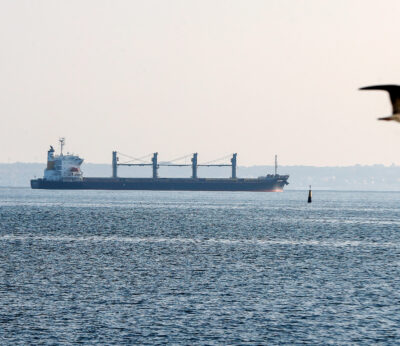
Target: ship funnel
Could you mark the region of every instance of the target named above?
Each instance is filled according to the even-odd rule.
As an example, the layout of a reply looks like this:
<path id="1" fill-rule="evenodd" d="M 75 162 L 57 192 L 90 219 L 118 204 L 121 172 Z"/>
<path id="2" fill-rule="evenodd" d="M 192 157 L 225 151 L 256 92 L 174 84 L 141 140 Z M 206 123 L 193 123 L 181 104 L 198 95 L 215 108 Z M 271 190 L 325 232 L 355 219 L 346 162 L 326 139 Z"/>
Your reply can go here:
<path id="1" fill-rule="evenodd" d="M 51 145 L 49 151 L 48 149 L 47 164 L 47 169 L 50 170 L 54 169 L 54 153 L 55 151 L 53 147 Z"/>

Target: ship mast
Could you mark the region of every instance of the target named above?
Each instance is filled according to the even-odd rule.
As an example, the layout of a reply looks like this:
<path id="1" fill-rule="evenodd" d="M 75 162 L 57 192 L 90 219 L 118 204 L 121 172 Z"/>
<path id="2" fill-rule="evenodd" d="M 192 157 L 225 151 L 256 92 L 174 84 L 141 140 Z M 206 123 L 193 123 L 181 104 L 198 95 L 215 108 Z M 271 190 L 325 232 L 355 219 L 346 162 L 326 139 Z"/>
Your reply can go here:
<path id="1" fill-rule="evenodd" d="M 277 175 L 278 163 L 277 155 L 275 155 L 275 175 Z"/>
<path id="2" fill-rule="evenodd" d="M 63 153 L 63 148 L 65 144 L 65 137 L 61 137 L 60 139 L 59 137 L 60 147 L 60 154 L 62 157 Z"/>

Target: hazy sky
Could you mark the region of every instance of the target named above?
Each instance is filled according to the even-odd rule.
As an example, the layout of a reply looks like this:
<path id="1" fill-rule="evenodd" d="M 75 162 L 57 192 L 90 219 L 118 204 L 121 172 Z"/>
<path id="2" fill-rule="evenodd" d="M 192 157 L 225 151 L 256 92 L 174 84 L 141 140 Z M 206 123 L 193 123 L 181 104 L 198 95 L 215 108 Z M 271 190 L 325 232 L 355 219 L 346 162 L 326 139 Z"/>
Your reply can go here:
<path id="1" fill-rule="evenodd" d="M 194 152 L 199 152 L 199 161 L 209 160 L 237 151 L 239 165 L 272 164 L 274 154 L 278 153 L 281 164 L 332 165 L 373 164 L 400 164 L 400 123 L 377 122 L 376 117 L 390 115 L 391 109 L 387 93 L 356 90 L 361 86 L 383 83 L 400 84 L 400 1 L 334 0 L 190 1 L 152 0 L 130 1 L 35 1 L 1 0 L 0 5 L 0 162 L 30 161 L 44 162 L 49 144 L 56 145 L 59 136 L 67 137 L 67 149 L 81 155 L 88 162 L 110 162 L 112 149 L 138 157 L 157 150 L 162 161 Z"/>

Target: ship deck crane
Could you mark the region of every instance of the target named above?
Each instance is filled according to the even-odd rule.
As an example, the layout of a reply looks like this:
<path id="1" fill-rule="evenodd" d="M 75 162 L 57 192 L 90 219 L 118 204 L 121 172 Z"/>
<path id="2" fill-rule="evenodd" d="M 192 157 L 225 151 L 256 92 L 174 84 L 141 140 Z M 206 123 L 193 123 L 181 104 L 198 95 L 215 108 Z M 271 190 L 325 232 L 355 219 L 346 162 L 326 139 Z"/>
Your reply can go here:
<path id="1" fill-rule="evenodd" d="M 118 152 L 114 151 L 112 153 L 112 177 L 117 178 L 118 176 L 117 171 L 119 166 L 152 166 L 152 175 L 153 179 L 158 179 L 158 169 L 160 166 L 177 167 L 192 167 L 192 174 L 191 179 L 198 179 L 197 171 L 198 167 L 231 167 L 232 171 L 232 179 L 237 179 L 237 153 L 233 153 L 230 164 L 219 164 L 211 163 L 217 161 L 217 160 L 202 164 L 198 164 L 198 153 L 194 153 L 191 159 L 192 164 L 179 164 L 168 162 L 158 162 L 158 152 L 154 153 L 150 164 L 141 160 L 143 158 L 137 159 L 130 157 L 133 161 L 138 160 L 142 162 L 138 163 L 119 163 Z"/>

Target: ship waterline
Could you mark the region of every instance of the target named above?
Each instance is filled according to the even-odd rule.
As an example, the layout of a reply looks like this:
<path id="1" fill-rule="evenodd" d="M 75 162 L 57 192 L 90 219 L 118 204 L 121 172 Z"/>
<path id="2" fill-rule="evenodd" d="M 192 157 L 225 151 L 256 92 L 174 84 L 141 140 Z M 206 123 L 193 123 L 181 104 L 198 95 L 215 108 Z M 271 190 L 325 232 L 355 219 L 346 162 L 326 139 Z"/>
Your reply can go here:
<path id="1" fill-rule="evenodd" d="M 221 178 L 217 179 L 201 178 L 196 179 L 188 178 L 156 178 L 158 179 L 149 178 L 83 178 L 82 181 L 49 181 L 45 179 L 37 179 L 31 180 L 31 187 L 34 189 L 82 189 L 105 190 L 154 190 L 199 191 L 249 191 L 272 192 L 281 192 L 287 183 L 285 176 L 272 176 L 264 179 L 225 179 Z"/>

